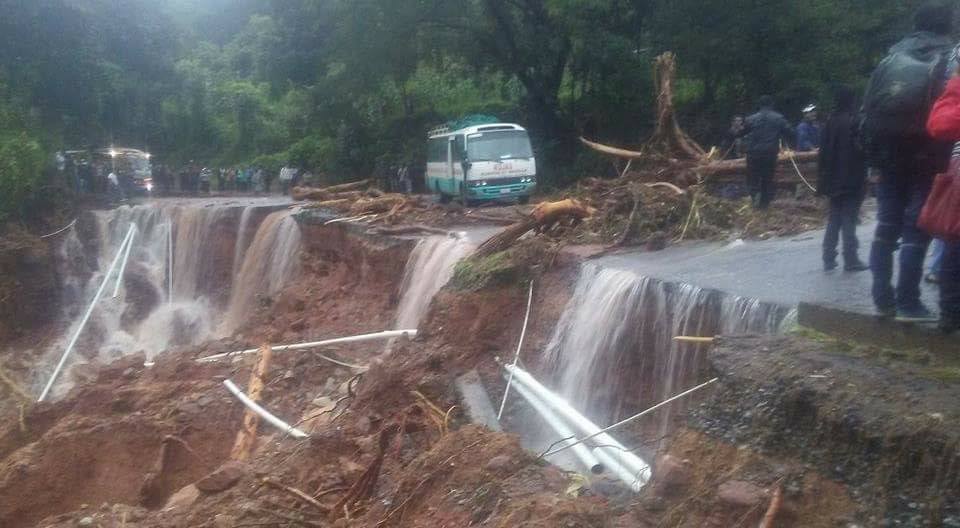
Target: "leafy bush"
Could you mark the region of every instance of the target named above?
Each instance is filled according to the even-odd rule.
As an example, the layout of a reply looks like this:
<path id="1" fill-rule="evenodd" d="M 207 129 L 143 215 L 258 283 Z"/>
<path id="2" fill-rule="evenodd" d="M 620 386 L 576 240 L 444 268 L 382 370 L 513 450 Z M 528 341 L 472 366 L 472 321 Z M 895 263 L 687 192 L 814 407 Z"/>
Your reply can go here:
<path id="1" fill-rule="evenodd" d="M 45 157 L 44 151 L 38 141 L 24 132 L 17 133 L 0 135 L 0 222 L 22 214 L 21 206 L 40 184 Z"/>

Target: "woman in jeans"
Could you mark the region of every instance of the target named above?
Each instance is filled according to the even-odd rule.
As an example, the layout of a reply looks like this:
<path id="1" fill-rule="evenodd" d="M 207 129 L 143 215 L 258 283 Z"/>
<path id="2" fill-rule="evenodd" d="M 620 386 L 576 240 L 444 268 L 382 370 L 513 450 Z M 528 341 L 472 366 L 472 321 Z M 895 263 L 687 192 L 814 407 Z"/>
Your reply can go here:
<path id="1" fill-rule="evenodd" d="M 941 329 L 948 333 L 957 332 L 960 328 L 960 240 L 944 240 L 943 254 L 939 276 L 941 301 Z M 960 77 L 960 68 L 948 83 L 944 92 L 935 104 L 928 119 L 927 129 L 932 138 L 960 142 Z M 960 161 L 960 143 L 954 147 L 951 171 Z"/>

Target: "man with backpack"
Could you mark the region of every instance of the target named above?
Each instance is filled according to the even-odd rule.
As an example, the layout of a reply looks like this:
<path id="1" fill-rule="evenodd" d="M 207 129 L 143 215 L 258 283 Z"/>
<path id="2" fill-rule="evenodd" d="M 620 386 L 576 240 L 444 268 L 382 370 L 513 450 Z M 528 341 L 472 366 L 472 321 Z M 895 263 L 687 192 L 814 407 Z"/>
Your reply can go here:
<path id="1" fill-rule="evenodd" d="M 773 97 L 764 95 L 759 100 L 759 111 L 747 117 L 742 133 L 745 134 L 745 146 L 747 161 L 748 184 L 755 208 L 759 210 L 766 209 L 774 199 L 776 189 L 774 180 L 781 140 L 792 138 L 793 130 L 783 115 L 775 111 Z"/>
<path id="2" fill-rule="evenodd" d="M 833 112 L 824 129 L 819 153 L 817 193 L 829 198 L 829 219 L 823 242 L 823 258 L 825 271 L 833 271 L 837 266 L 837 246 L 842 234 L 844 270 L 848 272 L 860 272 L 869 269 L 859 258 L 856 228 L 863 199 L 867 169 L 858 130 L 855 105 L 856 96 L 852 90 L 845 86 L 838 86 L 835 90 L 835 104 Z"/>
<path id="3" fill-rule="evenodd" d="M 942 91 L 948 75 L 947 64 L 954 44 L 949 36 L 952 31 L 953 7 L 943 3 L 930 3 L 919 9 L 915 16 L 916 32 L 906 37 L 891 48 L 888 55 L 874 71 L 864 97 L 862 126 L 872 164 L 879 169 L 879 180 L 877 185 L 878 223 L 870 255 L 870 265 L 873 276 L 872 296 L 880 316 L 908 320 L 931 320 L 931 314 L 920 299 L 920 285 L 923 275 L 923 263 L 931 238 L 917 227 L 917 221 L 936 174 L 945 170 L 949 163 L 951 144 L 932 139 L 926 132 L 926 118 L 936 98 Z M 899 280 L 895 289 L 891 284 L 893 273 L 893 253 L 899 248 Z"/>

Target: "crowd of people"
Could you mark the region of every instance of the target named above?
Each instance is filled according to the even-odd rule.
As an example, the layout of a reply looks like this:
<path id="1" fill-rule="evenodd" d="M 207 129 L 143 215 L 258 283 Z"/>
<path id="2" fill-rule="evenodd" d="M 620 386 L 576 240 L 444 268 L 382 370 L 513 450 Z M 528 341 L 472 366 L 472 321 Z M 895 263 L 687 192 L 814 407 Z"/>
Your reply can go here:
<path id="1" fill-rule="evenodd" d="M 755 208 L 769 208 L 775 194 L 774 177 L 782 144 L 794 145 L 797 151 L 819 151 L 818 193 L 829 199 L 829 217 L 822 250 L 825 271 L 837 269 L 838 245 L 842 241 L 843 268 L 849 272 L 871 271 L 873 276 L 872 297 L 880 317 L 909 321 L 936 320 L 920 298 L 925 261 L 932 242 L 931 233 L 921 227 L 921 213 L 930 198 L 937 174 L 955 177 L 960 171 L 960 49 L 952 39 L 954 8 L 948 4 L 929 3 L 915 14 L 915 32 L 900 40 L 877 67 L 859 106 L 855 92 L 847 86 L 836 86 L 831 116 L 821 127 L 814 104 L 804 108 L 802 121 L 795 128 L 775 109 L 772 97 L 761 97 L 758 111 L 748 117 L 736 116 L 724 140 L 726 155 L 747 158 L 747 185 Z M 925 278 L 940 285 L 940 327 L 947 332 L 960 331 L 960 233 L 948 233 L 935 242 L 931 271 Z M 870 174 L 877 200 L 877 226 L 867 264 L 860 260 L 856 229 Z M 894 254 L 898 252 L 898 274 L 894 285 Z M 960 217 L 960 209 L 937 212 Z"/>
<path id="2" fill-rule="evenodd" d="M 313 177 L 309 171 L 296 168 L 289 164 L 285 166 L 276 174 L 262 167 L 254 166 L 245 166 L 214 168 L 202 167 L 196 164 L 191 163 L 176 169 L 172 169 L 162 164 L 156 164 L 153 168 L 153 179 L 159 191 L 163 194 L 181 193 L 186 194 L 196 194 L 216 192 L 228 192 L 275 193 L 288 194 L 291 188 L 305 181 L 310 181 Z"/>

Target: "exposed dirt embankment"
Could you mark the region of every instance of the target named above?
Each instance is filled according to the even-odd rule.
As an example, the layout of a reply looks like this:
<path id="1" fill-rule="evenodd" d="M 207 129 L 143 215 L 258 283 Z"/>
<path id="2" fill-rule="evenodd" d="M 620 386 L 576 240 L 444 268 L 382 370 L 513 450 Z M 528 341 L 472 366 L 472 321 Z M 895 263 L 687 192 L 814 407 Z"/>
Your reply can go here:
<path id="1" fill-rule="evenodd" d="M 236 338 L 254 345 L 264 342 L 276 343 L 329 338 L 391 330 L 405 264 L 415 241 L 381 236 L 368 236 L 352 231 L 348 226 L 301 223 L 302 239 L 302 276 L 274 299 L 262 298 L 258 309 L 251 315 L 249 323 L 241 327 Z"/>
<path id="2" fill-rule="evenodd" d="M 264 298 L 239 335 L 215 344 L 163 353 L 149 370 L 135 356 L 94 372 L 61 402 L 35 407 L 0 431 L 0 526 L 206 527 L 251 526 L 417 527 L 464 526 L 716 527 L 755 526 L 771 510 L 778 527 L 882 526 L 884 519 L 905 526 L 955 526 L 957 421 L 956 388 L 907 369 L 892 370 L 824 348 L 828 345 L 798 338 L 723 339 L 711 355 L 720 383 L 704 393 L 687 426 L 665 439 L 650 485 L 639 496 L 606 479 L 589 483 L 536 459 L 511 434 L 495 433 L 467 423 L 453 383 L 460 374 L 477 369 L 496 404 L 504 387 L 495 358 L 511 360 L 522 326 L 528 288 L 516 278 L 537 279 L 523 360 L 533 371 L 570 294 L 578 264 L 572 253 L 537 259 L 538 268 L 510 271 L 508 263 L 498 263 L 494 280 L 481 280 L 491 269 L 471 267 L 435 298 L 415 340 L 367 343 L 317 351 L 275 353 L 265 377 L 264 406 L 312 436 L 299 442 L 262 423 L 251 459 L 243 463 L 227 462 L 244 410 L 219 383 L 226 377 L 245 388 L 254 359 L 199 365 L 194 357 L 267 342 L 286 343 L 391 329 L 410 241 L 357 234 L 343 226 L 304 225 L 303 276 L 275 298 Z M 363 367 L 333 365 L 319 354 Z M 623 442 L 636 445 L 627 431 Z"/>
<path id="3" fill-rule="evenodd" d="M 13 226 L 0 227 L 0 342 L 6 342 L 24 336 L 51 323 L 58 314 L 59 293 L 53 249 L 50 243 Z"/>
<path id="4" fill-rule="evenodd" d="M 692 424 L 711 438 L 776 463 L 757 473 L 770 484 L 782 478 L 788 505 L 810 503 L 812 493 L 824 493 L 805 486 L 810 476 L 834 481 L 830 488 L 845 494 L 853 507 L 846 515 L 825 511 L 810 517 L 860 523 L 865 526 L 960 526 L 960 407 L 960 384 L 941 375 L 946 371 L 897 361 L 881 366 L 877 360 L 851 356 L 849 348 L 829 341 L 820 342 L 797 337 L 724 339 L 709 356 L 722 381 L 715 394 L 696 410 Z M 694 451 L 688 453 L 695 466 L 700 464 Z M 808 521 L 804 526 L 829 526 Z"/>

